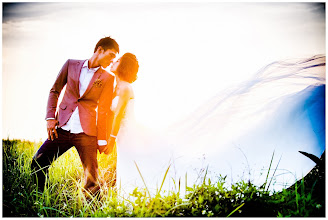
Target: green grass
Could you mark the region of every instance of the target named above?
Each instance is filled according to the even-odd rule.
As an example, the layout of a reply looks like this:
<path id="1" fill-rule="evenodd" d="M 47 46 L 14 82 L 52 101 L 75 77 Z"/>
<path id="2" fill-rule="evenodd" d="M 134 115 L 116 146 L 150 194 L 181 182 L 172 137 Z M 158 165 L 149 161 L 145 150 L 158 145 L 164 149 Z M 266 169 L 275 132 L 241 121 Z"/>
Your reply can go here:
<path id="1" fill-rule="evenodd" d="M 57 160 L 50 168 L 50 179 L 49 184 L 43 193 L 37 192 L 36 187 L 32 182 L 30 166 L 31 158 L 42 143 L 35 143 L 17 140 L 3 140 L 3 216 L 8 217 L 124 217 L 190 217 L 194 216 L 201 217 L 253 217 L 257 216 L 268 217 L 290 217 L 305 216 L 303 217 L 325 216 L 325 205 L 324 200 L 312 195 L 316 188 L 316 180 L 310 187 L 302 180 L 290 188 L 277 193 L 272 193 L 267 190 L 270 181 L 268 177 L 262 187 L 258 187 L 247 181 L 240 181 L 228 186 L 225 181 L 226 177 L 221 176 L 213 183 L 204 175 L 202 184 L 187 187 L 187 192 L 185 196 L 180 196 L 179 190 L 161 194 L 161 190 L 155 195 L 151 196 L 146 187 L 135 189 L 128 198 L 122 198 L 110 187 L 105 185 L 102 189 L 102 196 L 91 200 L 85 199 L 82 186 L 83 169 L 75 149 L 70 150 Z M 107 158 L 102 154 L 99 159 L 100 171 L 111 166 L 113 170 L 115 153 Z M 168 180 L 165 175 L 161 185 Z"/>

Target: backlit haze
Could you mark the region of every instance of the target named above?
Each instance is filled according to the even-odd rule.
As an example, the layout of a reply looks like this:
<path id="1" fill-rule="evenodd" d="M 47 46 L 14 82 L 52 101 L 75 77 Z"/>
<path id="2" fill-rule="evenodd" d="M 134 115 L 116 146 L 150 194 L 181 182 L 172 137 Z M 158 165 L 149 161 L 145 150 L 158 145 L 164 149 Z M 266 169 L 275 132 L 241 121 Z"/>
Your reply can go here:
<path id="1" fill-rule="evenodd" d="M 303 58 L 325 53 L 325 16 L 323 4 L 305 3 L 202 3 L 198 2 L 190 3 L 155 3 L 95 3 L 88 2 L 84 3 L 31 3 L 3 4 L 2 47 L 2 137 L 16 138 L 36 141 L 47 138 L 45 117 L 48 94 L 60 69 L 67 59 L 87 59 L 92 56 L 94 47 L 100 38 L 110 36 L 118 41 L 122 55 L 126 52 L 134 53 L 138 58 L 140 67 L 137 81 L 133 85 L 135 93 L 135 117 L 140 124 L 150 128 L 163 128 L 172 124 L 190 114 L 217 93 L 248 79 L 264 66 L 274 61 L 292 58 Z"/>

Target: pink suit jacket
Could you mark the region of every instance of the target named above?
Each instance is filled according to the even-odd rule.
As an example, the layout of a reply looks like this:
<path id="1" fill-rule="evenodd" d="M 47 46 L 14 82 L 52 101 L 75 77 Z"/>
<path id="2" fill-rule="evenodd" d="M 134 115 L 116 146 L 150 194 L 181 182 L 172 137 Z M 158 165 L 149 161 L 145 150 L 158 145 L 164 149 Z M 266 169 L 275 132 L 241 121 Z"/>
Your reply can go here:
<path id="1" fill-rule="evenodd" d="M 101 68 L 96 71 L 84 94 L 80 98 L 79 89 L 79 79 L 82 67 L 85 60 L 70 60 L 72 59 L 66 61 L 59 73 L 53 86 L 50 91 L 48 101 L 46 118 L 56 118 L 59 122 L 58 127 L 61 127 L 66 124 L 76 107 L 78 106 L 80 119 L 82 128 L 85 134 L 92 136 L 97 136 L 97 140 L 108 140 L 108 131 L 111 126 L 111 121 L 113 118 L 113 114 L 110 110 L 112 101 L 113 91 L 114 76 L 110 74 Z M 62 90 L 66 84 L 66 90 L 61 103 L 56 114 L 58 98 Z"/>

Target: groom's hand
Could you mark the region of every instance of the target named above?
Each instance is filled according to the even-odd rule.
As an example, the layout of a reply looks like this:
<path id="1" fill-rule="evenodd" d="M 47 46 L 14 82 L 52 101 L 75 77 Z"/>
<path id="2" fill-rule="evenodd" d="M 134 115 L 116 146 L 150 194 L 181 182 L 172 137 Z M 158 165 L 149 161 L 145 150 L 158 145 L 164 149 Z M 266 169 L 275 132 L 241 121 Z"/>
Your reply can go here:
<path id="1" fill-rule="evenodd" d="M 51 119 L 47 120 L 47 126 L 48 140 L 52 140 L 52 141 L 56 138 L 58 138 L 57 129 L 56 131 L 56 126 L 58 123 L 58 121 L 54 119 Z"/>
<path id="2" fill-rule="evenodd" d="M 99 145 L 98 143 L 98 149 L 100 154 L 104 153 L 106 149 L 107 145 Z"/>

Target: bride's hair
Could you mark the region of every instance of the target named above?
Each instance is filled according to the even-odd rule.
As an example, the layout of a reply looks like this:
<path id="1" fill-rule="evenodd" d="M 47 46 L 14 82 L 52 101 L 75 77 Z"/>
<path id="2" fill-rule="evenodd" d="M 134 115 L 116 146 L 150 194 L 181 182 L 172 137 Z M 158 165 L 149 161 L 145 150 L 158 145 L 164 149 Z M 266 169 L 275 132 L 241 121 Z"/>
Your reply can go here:
<path id="1" fill-rule="evenodd" d="M 135 55 L 131 53 L 125 53 L 120 59 L 120 63 L 118 67 L 117 68 L 116 73 L 119 77 L 121 79 L 130 83 L 134 82 L 137 78 L 137 74 L 139 67 L 138 61 Z"/>

